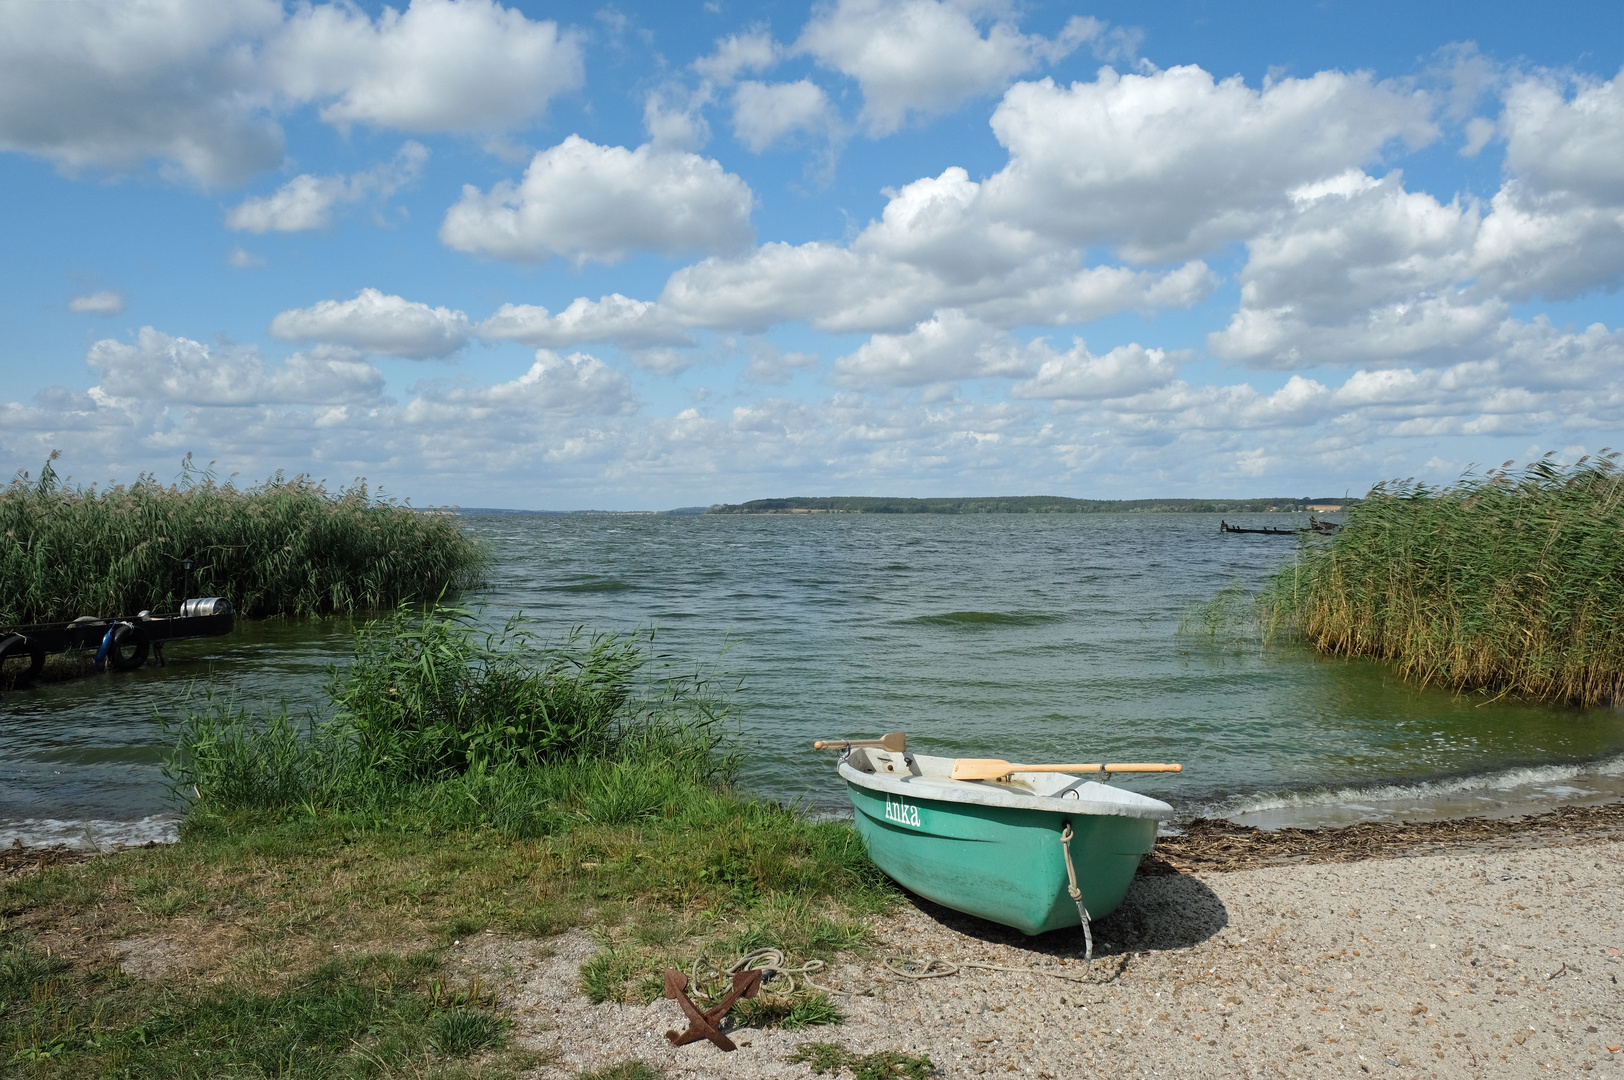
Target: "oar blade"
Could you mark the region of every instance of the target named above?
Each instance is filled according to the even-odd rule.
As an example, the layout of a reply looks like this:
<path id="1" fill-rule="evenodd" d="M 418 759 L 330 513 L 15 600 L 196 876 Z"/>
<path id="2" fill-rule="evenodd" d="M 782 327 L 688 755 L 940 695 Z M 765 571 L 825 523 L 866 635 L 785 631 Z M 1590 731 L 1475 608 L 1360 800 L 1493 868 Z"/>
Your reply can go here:
<path id="1" fill-rule="evenodd" d="M 888 752 L 897 753 L 904 753 L 906 749 L 906 737 L 904 732 L 892 732 L 882 736 L 879 741 L 880 747 Z"/>
<path id="2" fill-rule="evenodd" d="M 955 780 L 981 780 L 1001 778 L 1016 770 L 1017 766 L 1007 761 L 999 759 L 961 759 L 955 760 L 950 777 Z"/>

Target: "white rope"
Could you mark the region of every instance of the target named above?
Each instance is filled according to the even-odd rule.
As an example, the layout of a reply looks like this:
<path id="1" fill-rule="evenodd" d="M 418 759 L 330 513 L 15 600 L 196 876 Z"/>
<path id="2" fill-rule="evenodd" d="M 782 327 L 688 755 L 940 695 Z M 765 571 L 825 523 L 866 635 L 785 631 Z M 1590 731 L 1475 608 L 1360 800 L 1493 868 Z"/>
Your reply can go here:
<path id="1" fill-rule="evenodd" d="M 928 957 L 921 962 L 908 957 L 886 957 L 883 963 L 887 970 L 896 975 L 915 980 L 953 976 L 966 969 L 1008 972 L 1022 974 L 1038 974 L 1071 982 L 1093 982 L 1092 977 L 1086 971 L 1079 976 L 1038 965 L 1010 966 L 970 960 L 949 961 Z M 918 970 L 908 970 L 908 965 L 919 965 Z"/>
<path id="2" fill-rule="evenodd" d="M 786 977 L 788 984 L 787 993 L 794 994 L 797 989 L 797 976 L 803 981 L 807 989 L 829 993 L 851 993 L 816 984 L 811 975 L 826 968 L 823 960 L 811 959 L 801 966 L 789 967 L 783 951 L 767 946 L 739 956 L 724 970 L 717 967 L 703 954 L 695 958 L 690 971 L 690 982 L 698 992 L 709 998 L 721 996 L 703 988 L 706 982 L 729 979 L 736 972 L 761 970 L 763 984 L 780 976 Z M 708 965 L 708 975 L 701 976 L 701 963 Z"/>
<path id="3" fill-rule="evenodd" d="M 1092 962 L 1092 940 L 1089 915 L 1082 898 L 1068 844 L 1074 836 L 1070 821 L 1066 821 L 1060 835 L 1069 882 L 1068 891 L 1077 907 L 1085 940 L 1085 952 L 1084 963 L 1086 968 Z"/>

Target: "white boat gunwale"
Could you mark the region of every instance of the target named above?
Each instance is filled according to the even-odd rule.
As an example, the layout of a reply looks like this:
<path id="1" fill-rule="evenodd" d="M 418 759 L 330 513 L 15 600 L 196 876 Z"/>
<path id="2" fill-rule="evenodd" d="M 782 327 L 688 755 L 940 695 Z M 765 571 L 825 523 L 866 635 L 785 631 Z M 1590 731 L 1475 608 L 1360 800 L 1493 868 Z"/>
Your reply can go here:
<path id="1" fill-rule="evenodd" d="M 838 772 L 847 782 L 869 790 L 913 799 L 1077 815 L 1130 817 L 1162 821 L 1174 816 L 1171 805 L 1138 793 L 1064 773 L 1013 773 L 1008 782 L 952 780 L 950 773 L 955 759 L 859 748 L 842 758 Z M 1030 794 L 1014 788 L 1018 785 L 1031 790 Z"/>

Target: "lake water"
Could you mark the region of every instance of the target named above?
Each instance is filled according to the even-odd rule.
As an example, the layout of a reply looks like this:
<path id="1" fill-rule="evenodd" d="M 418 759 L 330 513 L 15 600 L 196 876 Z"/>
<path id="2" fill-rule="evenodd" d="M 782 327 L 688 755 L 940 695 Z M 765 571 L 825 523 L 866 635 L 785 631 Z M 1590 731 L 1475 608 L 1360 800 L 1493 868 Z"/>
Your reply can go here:
<path id="1" fill-rule="evenodd" d="M 1223 814 L 1264 826 L 1515 811 L 1624 797 L 1624 712 L 1540 707 L 1405 685 L 1378 663 L 1324 659 L 1297 647 L 1263 648 L 1256 640 L 1177 637 L 1184 612 L 1233 581 L 1252 589 L 1294 556 L 1294 539 L 1218 533 L 1216 515 L 1097 515 L 483 516 L 464 519 L 497 555 L 489 586 L 465 601 L 496 621 L 521 610 L 545 637 L 571 629 L 656 628 L 660 653 L 739 677 L 746 786 L 821 813 L 848 809 L 829 755 L 810 750 L 813 739 L 907 731 L 911 747 L 927 752 L 1034 762 L 1118 760 L 1182 761 L 1184 773 L 1116 781 L 1172 802 L 1182 817 Z M 295 712 L 320 705 L 327 664 L 347 658 L 352 627 L 343 620 L 243 623 L 231 638 L 173 645 L 169 666 L 0 695 L 0 843 L 75 839 L 132 840 L 173 830 L 159 766 L 164 744 L 156 713 L 175 713 L 206 688 L 261 707 L 286 701 Z M 1282 515 L 1257 515 L 1248 524 L 1283 524 Z"/>

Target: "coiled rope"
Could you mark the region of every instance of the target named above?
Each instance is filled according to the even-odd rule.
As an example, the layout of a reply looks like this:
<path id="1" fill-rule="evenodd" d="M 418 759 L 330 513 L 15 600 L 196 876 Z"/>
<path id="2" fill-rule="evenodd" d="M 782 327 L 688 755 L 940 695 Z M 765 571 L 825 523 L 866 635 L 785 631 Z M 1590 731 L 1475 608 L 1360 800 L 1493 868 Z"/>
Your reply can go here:
<path id="1" fill-rule="evenodd" d="M 833 988 L 821 986 L 812 979 L 812 974 L 824 970 L 825 962 L 818 959 L 812 959 L 799 966 L 789 967 L 783 951 L 767 946 L 739 956 L 725 970 L 717 966 L 704 953 L 695 958 L 690 970 L 690 984 L 697 989 L 719 980 L 723 985 L 737 972 L 761 970 L 764 984 L 781 976 L 787 979 L 788 987 L 784 992 L 792 994 L 797 990 L 797 978 L 801 979 L 807 989 L 827 993 L 851 993 Z M 699 989 L 707 997 L 718 997 L 707 989 Z"/>

